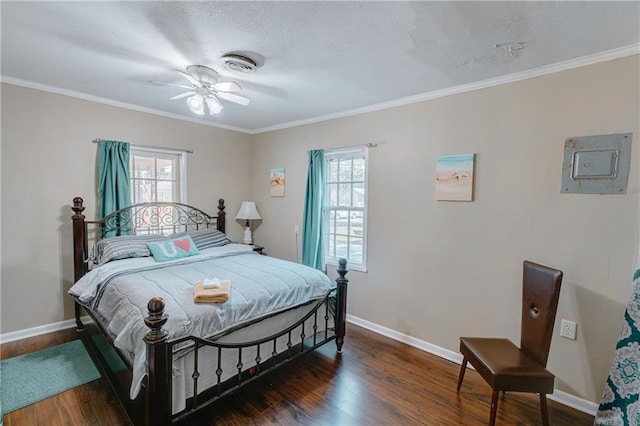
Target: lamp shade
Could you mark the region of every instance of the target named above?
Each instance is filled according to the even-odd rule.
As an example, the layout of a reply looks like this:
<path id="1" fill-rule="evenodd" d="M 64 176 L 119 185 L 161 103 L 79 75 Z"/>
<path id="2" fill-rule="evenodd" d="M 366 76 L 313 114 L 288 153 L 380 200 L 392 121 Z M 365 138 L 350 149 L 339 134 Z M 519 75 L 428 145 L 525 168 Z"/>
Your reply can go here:
<path id="1" fill-rule="evenodd" d="M 256 208 L 255 202 L 249 201 L 243 201 L 240 209 L 235 219 L 250 220 L 257 220 L 261 219 L 261 218 Z"/>

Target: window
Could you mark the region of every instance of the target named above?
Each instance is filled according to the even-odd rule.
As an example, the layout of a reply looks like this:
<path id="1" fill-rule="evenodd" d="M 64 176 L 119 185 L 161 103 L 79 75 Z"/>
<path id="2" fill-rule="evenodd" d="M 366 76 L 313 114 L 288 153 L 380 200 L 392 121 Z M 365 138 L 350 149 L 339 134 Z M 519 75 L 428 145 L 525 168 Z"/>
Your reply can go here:
<path id="1" fill-rule="evenodd" d="M 148 149 L 137 147 L 131 149 L 130 158 L 131 192 L 132 204 L 158 201 L 175 202 L 186 202 L 186 163 L 185 152 L 168 150 Z"/>
<path id="2" fill-rule="evenodd" d="M 165 150 L 136 147 L 131 149 L 130 154 L 131 198 L 132 204 L 154 202 L 179 202 L 186 203 L 186 152 L 182 151 Z M 135 233 L 164 233 L 168 230 L 176 232 L 172 226 L 178 220 L 172 216 L 176 212 L 172 209 L 161 211 L 152 211 L 147 209 L 137 211 L 133 220 Z"/>
<path id="3" fill-rule="evenodd" d="M 323 214 L 324 246 L 326 263 L 336 265 L 340 258 L 346 258 L 350 269 L 366 271 L 366 235 L 367 201 L 367 148 L 343 150 L 331 150 L 325 151 L 325 184 Z"/>

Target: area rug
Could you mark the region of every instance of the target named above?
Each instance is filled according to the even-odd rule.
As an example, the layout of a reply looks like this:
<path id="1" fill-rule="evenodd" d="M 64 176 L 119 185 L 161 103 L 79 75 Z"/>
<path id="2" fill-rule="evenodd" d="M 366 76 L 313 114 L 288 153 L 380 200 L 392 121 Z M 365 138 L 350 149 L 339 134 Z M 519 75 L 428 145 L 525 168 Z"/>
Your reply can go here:
<path id="1" fill-rule="evenodd" d="M 80 340 L 70 342 L 20 356 L 0 361 L 0 383 L 3 413 L 7 413 L 32 404 L 57 394 L 99 378 L 100 374 Z"/>

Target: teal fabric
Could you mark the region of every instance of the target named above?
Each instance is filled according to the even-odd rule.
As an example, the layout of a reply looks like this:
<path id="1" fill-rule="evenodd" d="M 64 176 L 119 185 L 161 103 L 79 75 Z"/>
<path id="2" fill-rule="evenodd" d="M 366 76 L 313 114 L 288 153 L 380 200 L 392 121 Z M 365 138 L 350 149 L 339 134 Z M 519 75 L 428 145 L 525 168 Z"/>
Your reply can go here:
<path id="1" fill-rule="evenodd" d="M 324 184 L 324 150 L 311 150 L 309 153 L 309 160 L 307 180 L 304 212 L 302 234 L 302 263 L 306 265 L 320 270 L 324 270 L 324 265 L 322 243 L 323 194 Z"/>
<path id="2" fill-rule="evenodd" d="M 115 211 L 131 205 L 129 158 L 130 160 L 130 144 L 126 142 L 114 141 L 108 141 L 102 140 L 99 145 L 98 166 L 98 178 L 99 214 L 101 218 Z M 121 230 L 120 235 L 130 234 L 132 232 L 126 228 Z M 108 231 L 105 236 L 108 237 L 117 235 L 115 231 Z"/>
<path id="3" fill-rule="evenodd" d="M 165 241 L 153 242 L 146 243 L 153 256 L 155 261 L 159 262 L 163 262 L 195 255 L 200 254 L 200 253 L 194 242 L 190 236 L 186 234 L 186 236 Z"/>
<path id="4" fill-rule="evenodd" d="M 606 381 L 603 393 L 595 419 L 594 425 L 618 426 L 635 426 L 640 425 L 640 257 L 637 262 L 632 287 L 632 292 L 624 316 L 624 321 L 615 352 L 609 375 Z"/>
<path id="5" fill-rule="evenodd" d="M 2 379 L 1 399 L 4 412 L 7 413 L 37 402 L 72 388 L 89 382 L 99 378 L 100 374 L 91 359 L 80 340 L 75 340 L 67 343 L 1 361 Z"/>

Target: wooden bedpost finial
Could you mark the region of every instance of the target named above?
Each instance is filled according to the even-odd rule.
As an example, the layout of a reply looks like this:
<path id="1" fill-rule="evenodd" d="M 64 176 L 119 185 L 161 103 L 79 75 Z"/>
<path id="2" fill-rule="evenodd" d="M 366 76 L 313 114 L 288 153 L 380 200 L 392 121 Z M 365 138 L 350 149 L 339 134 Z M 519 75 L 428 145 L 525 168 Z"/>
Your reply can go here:
<path id="1" fill-rule="evenodd" d="M 224 198 L 223 200 L 222 198 L 218 200 L 218 209 L 216 222 L 217 228 L 220 231 L 224 233 L 226 232 L 226 214 L 225 209 L 226 207 L 224 203 Z"/>
<path id="2" fill-rule="evenodd" d="M 164 315 L 165 301 L 160 297 L 153 297 L 148 303 L 149 316 L 144 319 L 145 323 L 151 330 L 145 335 L 144 339 L 146 343 L 153 343 L 159 341 L 166 340 L 167 336 L 167 332 L 161 327 L 168 321 L 168 316 Z"/>
<path id="3" fill-rule="evenodd" d="M 336 270 L 340 277 L 340 279 L 345 279 L 345 275 L 346 275 L 348 271 L 346 267 L 347 264 L 347 260 L 343 258 L 339 258 L 338 266 L 337 270 Z"/>
<path id="4" fill-rule="evenodd" d="M 83 205 L 83 199 L 80 197 L 75 197 L 73 200 L 73 205 L 71 208 L 74 213 L 76 213 L 72 217 L 72 219 L 84 219 L 84 215 L 82 215 L 82 212 L 86 209 Z"/>

